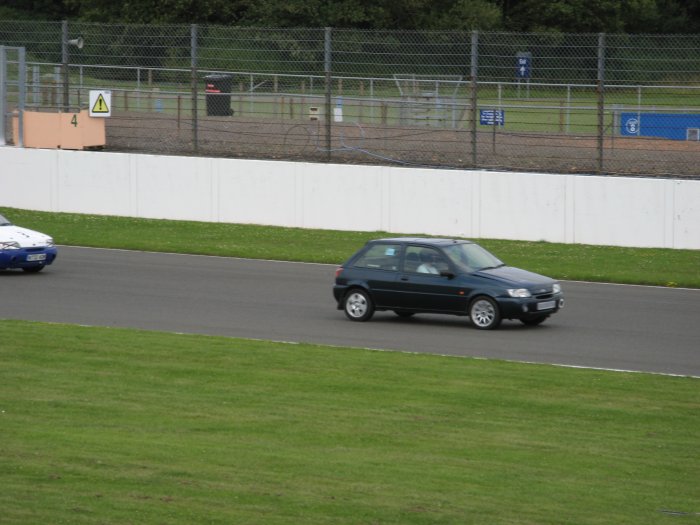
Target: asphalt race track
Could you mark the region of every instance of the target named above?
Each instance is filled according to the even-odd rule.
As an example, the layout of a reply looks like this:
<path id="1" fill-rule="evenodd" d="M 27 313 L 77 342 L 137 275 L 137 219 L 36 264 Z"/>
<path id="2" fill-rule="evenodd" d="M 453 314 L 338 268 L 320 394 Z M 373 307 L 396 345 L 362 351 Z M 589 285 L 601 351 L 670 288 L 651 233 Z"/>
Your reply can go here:
<path id="1" fill-rule="evenodd" d="M 335 306 L 331 291 L 335 266 L 68 247 L 60 247 L 57 262 L 40 273 L 31 275 L 20 271 L 0 271 L 0 319 L 19 319 L 215 335 L 491 358 L 576 366 L 700 376 L 700 290 L 675 289 L 568 282 L 563 283 L 567 307 L 538 327 L 525 327 L 519 322 L 505 321 L 498 331 L 484 332 L 470 327 L 468 319 L 449 316 L 418 315 L 406 321 L 389 312 L 378 312 L 369 323 L 352 323 Z"/>

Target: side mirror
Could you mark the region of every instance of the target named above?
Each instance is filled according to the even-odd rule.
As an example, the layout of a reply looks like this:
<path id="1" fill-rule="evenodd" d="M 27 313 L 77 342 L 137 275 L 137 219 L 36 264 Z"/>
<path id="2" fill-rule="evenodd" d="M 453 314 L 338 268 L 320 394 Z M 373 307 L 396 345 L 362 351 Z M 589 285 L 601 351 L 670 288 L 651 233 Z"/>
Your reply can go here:
<path id="1" fill-rule="evenodd" d="M 456 275 L 449 271 L 441 271 L 439 276 L 446 277 L 449 279 L 453 279 L 455 276 Z"/>

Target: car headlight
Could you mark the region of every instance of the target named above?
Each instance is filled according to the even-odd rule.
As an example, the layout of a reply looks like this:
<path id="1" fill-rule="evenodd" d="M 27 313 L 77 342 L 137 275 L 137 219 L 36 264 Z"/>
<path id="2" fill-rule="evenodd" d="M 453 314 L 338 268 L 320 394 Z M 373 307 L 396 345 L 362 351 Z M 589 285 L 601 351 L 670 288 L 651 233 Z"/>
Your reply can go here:
<path id="1" fill-rule="evenodd" d="M 55 245 L 54 240 L 52 238 L 48 238 L 46 241 L 46 246 L 49 247 L 54 247 Z"/>
<path id="2" fill-rule="evenodd" d="M 519 288 L 521 289 L 508 289 L 507 292 L 511 297 L 522 298 L 531 297 L 531 295 L 530 291 L 524 288 Z"/>
<path id="3" fill-rule="evenodd" d="M 561 293 L 561 285 L 559 284 L 554 284 L 552 289 L 553 293 L 558 294 L 556 293 Z"/>
<path id="4" fill-rule="evenodd" d="M 20 249 L 20 247 L 19 243 L 12 241 L 3 241 L 5 242 L 0 242 L 0 250 L 15 250 Z"/>

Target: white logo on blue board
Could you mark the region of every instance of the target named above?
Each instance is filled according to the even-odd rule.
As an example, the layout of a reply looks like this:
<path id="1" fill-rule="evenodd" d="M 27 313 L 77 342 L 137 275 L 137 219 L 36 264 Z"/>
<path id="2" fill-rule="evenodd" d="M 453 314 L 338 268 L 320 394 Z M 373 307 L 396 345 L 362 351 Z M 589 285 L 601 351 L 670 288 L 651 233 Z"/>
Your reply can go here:
<path id="1" fill-rule="evenodd" d="M 639 120 L 636 118 L 631 118 L 627 120 L 625 124 L 626 130 L 629 134 L 638 134 L 639 132 Z"/>

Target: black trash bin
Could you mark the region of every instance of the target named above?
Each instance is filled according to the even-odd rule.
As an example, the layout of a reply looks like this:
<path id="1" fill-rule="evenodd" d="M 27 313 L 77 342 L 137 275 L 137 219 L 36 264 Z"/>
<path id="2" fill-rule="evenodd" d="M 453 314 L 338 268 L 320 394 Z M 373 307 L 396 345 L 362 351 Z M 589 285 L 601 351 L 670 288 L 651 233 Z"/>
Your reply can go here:
<path id="1" fill-rule="evenodd" d="M 217 74 L 212 74 L 204 77 L 205 81 L 205 88 L 207 112 L 207 116 L 230 116 L 234 113 L 231 108 L 231 95 L 233 78 L 231 75 Z"/>

